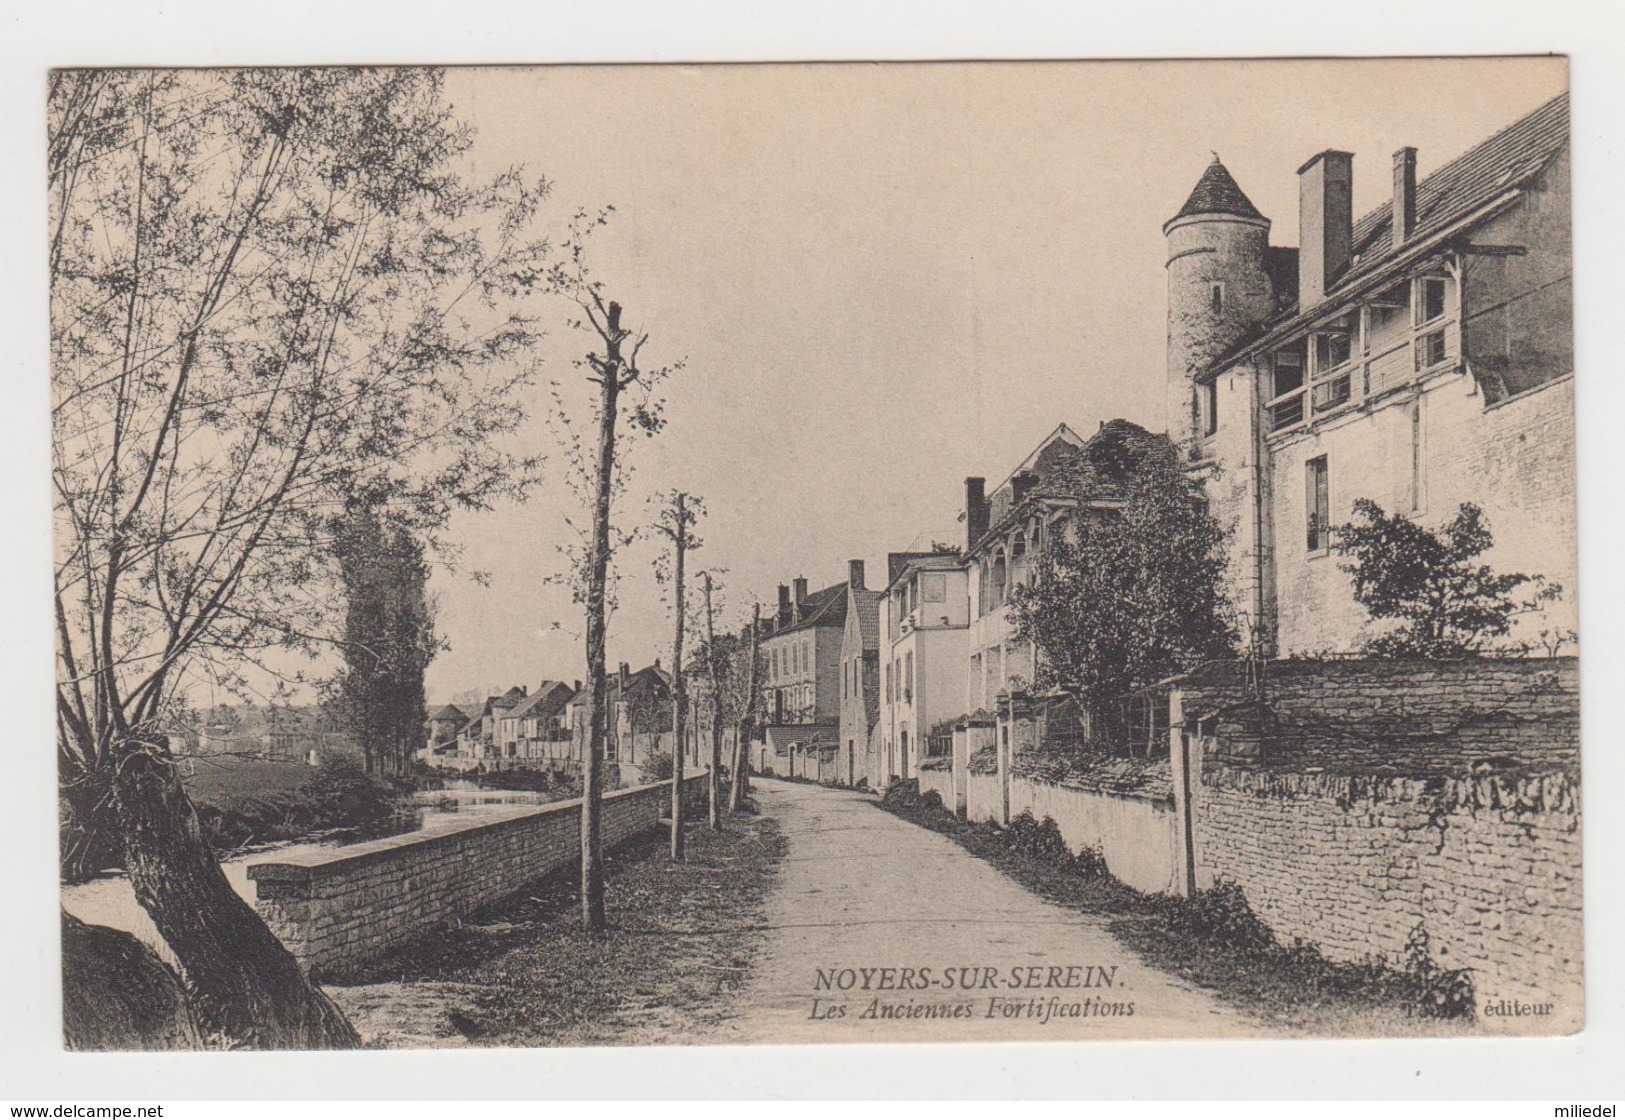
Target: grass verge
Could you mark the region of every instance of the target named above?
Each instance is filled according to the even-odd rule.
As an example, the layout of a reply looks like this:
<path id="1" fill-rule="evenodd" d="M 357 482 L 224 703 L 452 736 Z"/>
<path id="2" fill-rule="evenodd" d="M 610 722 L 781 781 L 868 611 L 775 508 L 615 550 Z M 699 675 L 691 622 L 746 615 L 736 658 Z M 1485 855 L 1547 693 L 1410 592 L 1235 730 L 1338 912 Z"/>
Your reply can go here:
<path id="1" fill-rule="evenodd" d="M 947 836 L 1036 894 L 1060 906 L 1103 917 L 1110 932 L 1152 967 L 1181 977 L 1213 992 L 1221 1000 L 1271 1025 L 1306 1035 L 1377 1036 L 1460 1033 L 1467 1021 L 1441 1012 L 1440 993 L 1453 980 L 1436 975 L 1424 967 L 1401 970 L 1378 958 L 1351 964 L 1327 960 L 1312 945 L 1282 945 L 1233 885 L 1217 887 L 1190 898 L 1142 894 L 1110 876 L 1097 852 L 1071 853 L 1052 821 L 1036 822 L 1027 814 L 1006 830 L 985 822 L 969 822 L 948 811 L 934 794 L 922 795 L 900 782 L 875 807 Z"/>
<path id="2" fill-rule="evenodd" d="M 606 857 L 610 930 L 597 938 L 580 930 L 575 870 L 544 880 L 518 901 L 471 916 L 469 920 L 375 963 L 343 985 L 325 985 L 371 1047 L 640 1045 L 689 1042 L 729 1016 L 731 998 L 744 982 L 761 939 L 750 932 L 760 922 L 785 843 L 772 819 L 738 814 L 719 835 L 699 824 L 689 825 L 686 863 L 670 864 L 665 834 L 655 834 Z"/>

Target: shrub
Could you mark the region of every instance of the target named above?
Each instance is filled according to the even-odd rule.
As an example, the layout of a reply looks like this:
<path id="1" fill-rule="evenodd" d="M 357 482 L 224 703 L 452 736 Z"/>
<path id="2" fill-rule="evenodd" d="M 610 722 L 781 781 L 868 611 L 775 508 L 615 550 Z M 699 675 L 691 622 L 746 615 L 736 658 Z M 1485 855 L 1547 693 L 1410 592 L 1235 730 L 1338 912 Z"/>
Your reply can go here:
<path id="1" fill-rule="evenodd" d="M 883 802 L 906 808 L 912 808 L 917 806 L 919 802 L 919 784 L 917 779 L 900 779 L 889 784 L 882 796 Z"/>
<path id="2" fill-rule="evenodd" d="M 1073 855 L 1053 818 L 1047 817 L 1040 823 L 1029 810 L 1024 810 L 1012 820 L 1006 833 L 1007 842 L 1013 851 L 1025 857 L 1057 865 L 1072 863 Z"/>
<path id="3" fill-rule="evenodd" d="M 1173 908 L 1173 922 L 1183 933 L 1213 939 L 1244 953 L 1261 957 L 1279 948 L 1278 942 L 1270 929 L 1252 910 L 1241 888 L 1233 882 L 1223 881 L 1212 887 L 1195 893 L 1186 899 L 1178 900 Z"/>
<path id="4" fill-rule="evenodd" d="M 203 837 L 217 850 L 229 850 L 246 844 L 295 839 L 320 830 L 349 829 L 365 835 L 380 835 L 411 825 L 410 780 L 399 784 L 366 774 L 359 763 L 345 755 L 328 756 L 296 789 L 266 793 L 231 794 L 194 800 Z"/>
<path id="5" fill-rule="evenodd" d="M 648 784 L 670 780 L 674 774 L 674 764 L 672 754 L 667 751 L 656 751 L 643 759 L 640 763 L 640 777 L 643 783 Z"/>
<path id="6" fill-rule="evenodd" d="M 1470 969 L 1447 969 L 1434 960 L 1427 931 L 1420 924 L 1410 934 L 1405 951 L 1404 974 L 1410 993 L 1411 1010 L 1421 1018 L 1448 1019 L 1472 1018 L 1475 1014 L 1476 997 Z M 1448 950 L 1441 948 L 1438 955 L 1445 956 Z"/>
<path id="7" fill-rule="evenodd" d="M 1454 519 L 1435 532 L 1399 514 L 1388 514 L 1376 503 L 1363 497 L 1354 503 L 1355 520 L 1337 528 L 1335 549 L 1354 560 L 1342 568 L 1353 577 L 1354 597 L 1375 621 L 1398 621 L 1399 627 L 1372 638 L 1365 647 L 1370 655 L 1392 657 L 1458 658 L 1482 651 L 1488 641 L 1508 634 L 1511 617 L 1519 606 L 1512 593 L 1521 585 L 1545 581 L 1522 573 L 1498 574 L 1478 559 L 1494 542 L 1479 506 L 1463 502 Z"/>

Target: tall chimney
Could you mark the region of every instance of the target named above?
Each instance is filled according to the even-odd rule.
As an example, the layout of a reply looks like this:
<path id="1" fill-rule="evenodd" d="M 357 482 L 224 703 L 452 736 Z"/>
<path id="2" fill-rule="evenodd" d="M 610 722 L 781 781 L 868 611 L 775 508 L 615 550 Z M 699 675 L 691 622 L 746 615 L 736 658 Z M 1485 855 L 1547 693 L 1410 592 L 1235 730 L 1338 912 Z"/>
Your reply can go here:
<path id="1" fill-rule="evenodd" d="M 864 561 L 859 559 L 851 559 L 849 563 L 849 575 L 848 584 L 851 589 L 860 590 L 865 589 L 865 580 Z"/>
<path id="2" fill-rule="evenodd" d="M 987 531 L 989 522 L 989 511 L 985 496 L 985 477 L 967 477 L 965 481 L 966 552 L 968 553 Z"/>
<path id="3" fill-rule="evenodd" d="M 1327 291 L 1346 270 L 1350 262 L 1352 243 L 1352 153 L 1328 150 L 1315 156 L 1300 168 L 1299 275 L 1298 305 L 1301 312 L 1322 302 Z"/>
<path id="4" fill-rule="evenodd" d="M 1393 158 L 1392 245 L 1396 249 L 1410 239 L 1415 232 L 1416 216 L 1416 170 L 1417 148 L 1406 146 L 1395 152 Z"/>
<path id="5" fill-rule="evenodd" d="M 793 602 L 798 607 L 806 601 L 808 597 L 808 580 L 804 577 L 798 577 L 793 581 L 794 595 Z"/>
<path id="6" fill-rule="evenodd" d="M 778 605 L 776 619 L 778 626 L 782 628 L 789 622 L 791 615 L 790 587 L 781 583 L 778 587 Z"/>

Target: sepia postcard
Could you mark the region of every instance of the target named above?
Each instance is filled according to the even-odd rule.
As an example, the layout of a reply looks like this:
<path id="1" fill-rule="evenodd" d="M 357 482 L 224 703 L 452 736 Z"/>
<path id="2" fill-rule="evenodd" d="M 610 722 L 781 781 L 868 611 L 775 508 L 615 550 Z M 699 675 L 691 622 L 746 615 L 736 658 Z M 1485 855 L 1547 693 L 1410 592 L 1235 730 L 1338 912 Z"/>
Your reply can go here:
<path id="1" fill-rule="evenodd" d="M 1584 1028 L 1576 482 L 1568 62 L 1558 56 L 1331 60 L 63 70 L 48 75 L 47 167 L 63 1040 L 69 1050 L 215 1050 L 1568 1035 Z"/>

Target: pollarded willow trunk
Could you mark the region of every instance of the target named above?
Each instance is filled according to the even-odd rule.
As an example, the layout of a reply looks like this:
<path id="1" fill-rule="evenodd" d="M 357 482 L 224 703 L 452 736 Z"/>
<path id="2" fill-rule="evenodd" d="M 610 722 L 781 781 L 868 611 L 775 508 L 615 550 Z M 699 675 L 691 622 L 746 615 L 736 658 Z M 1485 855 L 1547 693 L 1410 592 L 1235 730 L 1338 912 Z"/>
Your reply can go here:
<path id="1" fill-rule="evenodd" d="M 360 1038 L 336 1005 L 308 980 L 296 959 L 276 938 L 256 912 L 232 889 L 202 833 L 172 756 L 161 746 L 135 742 L 121 748 L 112 791 L 126 867 L 137 897 L 180 964 L 192 1007 L 205 1034 L 237 1049 L 324 1049 L 360 1047 Z"/>

